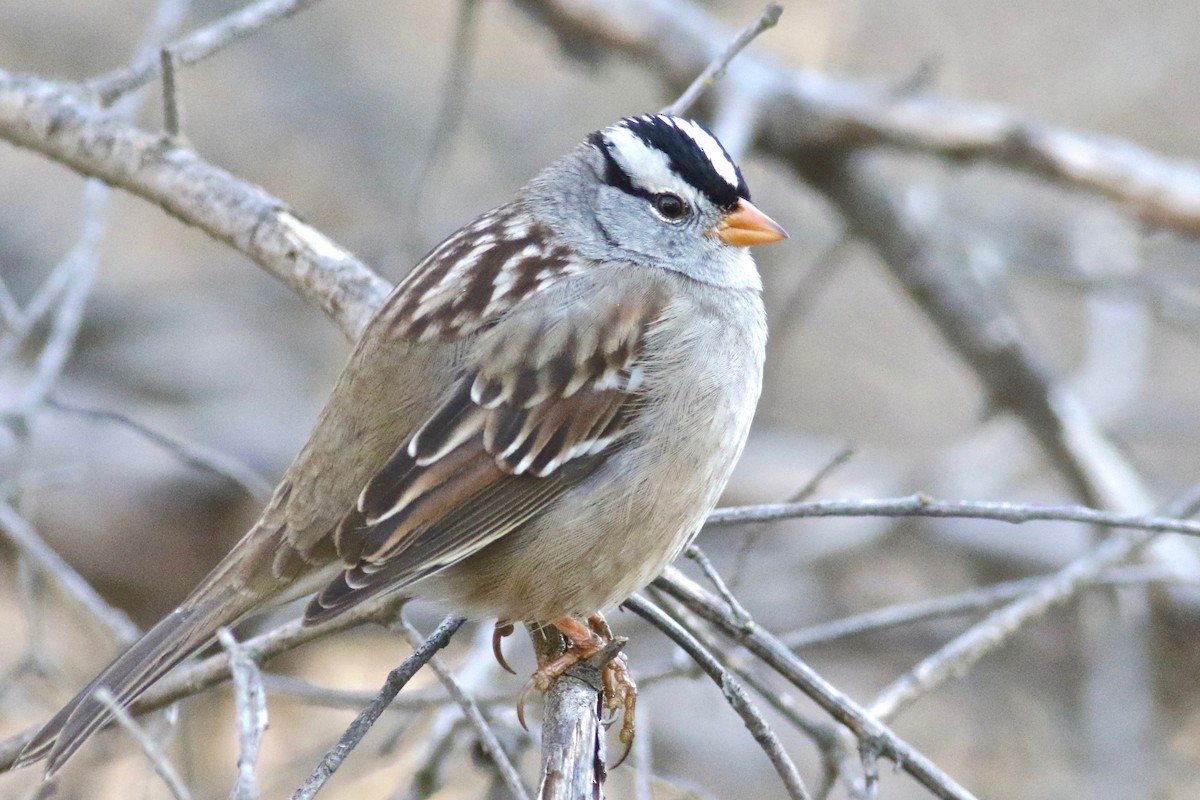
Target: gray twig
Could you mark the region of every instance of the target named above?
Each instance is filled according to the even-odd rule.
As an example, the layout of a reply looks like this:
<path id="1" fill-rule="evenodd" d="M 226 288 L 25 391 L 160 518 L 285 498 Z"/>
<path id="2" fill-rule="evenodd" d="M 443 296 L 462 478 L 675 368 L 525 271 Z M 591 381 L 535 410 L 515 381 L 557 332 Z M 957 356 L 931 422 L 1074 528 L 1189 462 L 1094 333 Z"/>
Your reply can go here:
<path id="1" fill-rule="evenodd" d="M 529 794 L 522 782 L 515 766 L 501 745 L 490 725 L 484 717 L 475 699 L 462 688 L 448 667 L 435 655 L 429 660 L 429 665 L 450 696 L 459 704 L 466 719 L 475 730 L 483 749 L 492 760 L 506 786 L 515 798 L 528 800 Z M 398 620 L 398 627 L 415 650 L 422 643 L 422 636 L 402 615 Z"/>
<path id="2" fill-rule="evenodd" d="M 1200 522 L 1163 516 L 1116 514 L 1077 505 L 1045 505 L 982 501 L 946 501 L 919 494 L 901 498 L 873 500 L 834 500 L 745 506 L 717 509 L 709 517 L 705 527 L 723 527 L 785 519 L 827 517 L 909 517 L 981 519 L 1016 524 L 1038 521 L 1076 522 L 1114 528 L 1159 533 L 1177 533 L 1200 537 Z"/>
<path id="3" fill-rule="evenodd" d="M 684 627 L 660 608 L 641 595 L 635 595 L 622 603 L 625 607 L 647 620 L 688 653 L 721 690 L 728 704 L 740 717 L 774 767 L 792 800 L 811 800 L 811 796 L 794 765 L 765 719 L 757 709 L 737 679 Z"/>
<path id="4" fill-rule="evenodd" d="M 779 636 L 780 640 L 790 648 L 798 649 L 915 623 L 989 610 L 1040 587 L 1050 576 L 1014 580 L 977 588 L 951 595 L 902 604 L 895 604 L 825 623 L 817 624 Z M 1093 588 L 1176 582 L 1178 578 L 1167 570 L 1153 567 L 1132 567 L 1124 569 L 1110 569 L 1086 583 Z"/>
<path id="5" fill-rule="evenodd" d="M 750 626 L 754 624 L 750 614 L 733 594 L 709 559 L 697 545 L 693 544 L 686 547 L 685 556 L 696 562 L 705 576 L 713 585 L 721 597 L 730 607 L 735 616 L 739 618 L 744 626 Z"/>
<path id="6" fill-rule="evenodd" d="M 1082 588 L 1108 568 L 1128 560 L 1153 541 L 1156 535 L 1151 527 L 1128 532 L 1115 533 L 1044 581 L 1036 588 L 1007 605 L 997 610 L 926 658 L 883 690 L 871 705 L 871 713 L 883 720 L 893 719 L 898 713 L 917 699 L 956 675 L 960 675 L 986 654 L 1003 644 L 1030 622 L 1077 595 Z M 1189 495 L 1169 505 L 1166 510 L 1169 515 L 1188 516 L 1195 514 L 1199 499 Z"/>
<path id="7" fill-rule="evenodd" d="M 262 674 L 257 664 L 247 656 L 246 651 L 227 628 L 221 628 L 217 634 L 218 640 L 228 654 L 233 684 L 239 743 L 238 778 L 230 794 L 230 800 L 258 800 L 260 795 L 256 771 L 262 737 L 268 725 L 267 708 Z"/>
<path id="8" fill-rule="evenodd" d="M 0 501 L 0 525 L 6 537 L 16 546 L 20 553 L 68 597 L 111 632 L 114 638 L 122 645 L 129 645 L 141 635 L 138 627 L 121 611 L 108 604 L 90 584 L 50 547 L 42 539 L 31 525 L 7 502 Z"/>
<path id="9" fill-rule="evenodd" d="M 95 691 L 95 698 L 109 710 L 118 724 L 135 738 L 156 772 L 161 778 L 175 800 L 191 800 L 191 795 L 175 768 L 167 758 L 157 743 L 132 717 L 115 699 L 108 689 L 101 687 Z"/>
<path id="10" fill-rule="evenodd" d="M 446 646 L 454 633 L 464 624 L 465 620 L 460 618 L 447 617 L 414 653 L 399 666 L 390 672 L 376 699 L 356 717 L 336 745 L 322 760 L 313 772 L 291 796 L 291 800 L 311 800 L 320 790 L 371 728 L 387 706 L 421 667 L 431 659 L 438 650 Z"/>
<path id="11" fill-rule="evenodd" d="M 432 189 L 437 186 L 436 174 L 452 144 L 462 118 L 466 98 L 481 0 L 459 0 L 459 9 L 450 59 L 440 96 L 441 102 L 433 127 L 427 150 L 420 162 L 411 186 L 409 206 L 402 214 L 408 230 L 408 245 L 417 246 L 420 241 L 421 214 Z"/>
<path id="12" fill-rule="evenodd" d="M 675 101 L 662 109 L 662 113 L 678 116 L 684 114 L 706 90 L 718 82 L 724 75 L 731 61 L 759 35 L 766 30 L 776 25 L 783 11 L 782 5 L 777 2 L 771 2 L 763 10 L 755 21 L 738 32 L 728 44 L 704 69 Z"/>
<path id="13" fill-rule="evenodd" d="M 46 399 L 46 405 L 54 410 L 98 421 L 113 423 L 129 430 L 163 449 L 186 466 L 206 472 L 233 483 L 257 501 L 265 501 L 270 497 L 272 485 L 248 465 L 219 451 L 152 429 L 128 415 L 119 411 L 81 406 L 64 402 L 52 396 Z"/>
<path id="14" fill-rule="evenodd" d="M 160 67 L 162 75 L 163 123 L 164 132 L 169 141 L 176 143 L 180 139 L 181 123 L 181 108 L 179 102 L 176 81 L 175 59 L 173 51 L 167 46 L 160 49 Z"/>
<path id="15" fill-rule="evenodd" d="M 293 15 L 313 5 L 318 0 L 262 0 L 226 16 L 167 45 L 179 65 L 192 65 L 274 22 Z M 163 66 L 158 52 L 136 56 L 131 64 L 87 81 L 86 88 L 95 93 L 104 105 L 110 105 L 123 95 L 152 81 L 161 75 Z"/>
<path id="16" fill-rule="evenodd" d="M 945 773 L 923 754 L 898 736 L 843 693 L 827 682 L 772 635 L 759 627 L 746 632 L 722 602 L 672 567 L 668 567 L 653 585 L 675 599 L 726 636 L 744 646 L 765 664 L 803 692 L 859 739 L 873 739 L 881 744 L 883 754 L 942 800 L 973 800 L 974 796 Z"/>

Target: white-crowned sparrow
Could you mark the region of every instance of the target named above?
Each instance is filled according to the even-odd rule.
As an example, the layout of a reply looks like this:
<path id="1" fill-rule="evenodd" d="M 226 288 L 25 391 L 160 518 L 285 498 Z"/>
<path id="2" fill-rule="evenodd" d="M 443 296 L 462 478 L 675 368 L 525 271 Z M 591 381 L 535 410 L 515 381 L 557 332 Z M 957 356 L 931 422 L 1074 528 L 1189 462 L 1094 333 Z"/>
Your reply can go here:
<path id="1" fill-rule="evenodd" d="M 275 600 L 321 587 L 306 610 L 306 621 L 323 621 L 382 591 L 429 597 L 472 617 L 554 624 L 582 651 L 592 633 L 582 620 L 645 586 L 683 549 L 714 505 L 744 444 L 760 390 L 766 331 L 759 276 L 746 247 L 785 238 L 781 228 L 752 205 L 741 173 L 718 141 L 700 125 L 682 118 L 648 115 L 626 119 L 597 133 L 531 180 L 512 201 L 483 215 L 442 242 L 398 285 L 364 332 L 305 445 L 255 525 L 191 595 L 103 672 L 43 727 L 21 755 L 21 764 L 48 758 L 47 771 L 58 769 L 110 716 L 93 692 L 103 686 L 123 705 L 212 638 L 216 630 Z"/>

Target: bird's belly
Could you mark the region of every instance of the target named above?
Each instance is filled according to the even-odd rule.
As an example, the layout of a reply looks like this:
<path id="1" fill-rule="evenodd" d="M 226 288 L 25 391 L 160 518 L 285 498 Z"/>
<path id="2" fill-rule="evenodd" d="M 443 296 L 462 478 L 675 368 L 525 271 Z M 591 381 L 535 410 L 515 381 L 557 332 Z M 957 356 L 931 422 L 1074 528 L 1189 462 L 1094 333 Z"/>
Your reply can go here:
<path id="1" fill-rule="evenodd" d="M 423 583 L 418 593 L 435 596 L 471 616 L 544 622 L 568 615 L 590 614 L 621 601 L 653 580 L 690 540 L 718 499 L 745 441 L 760 386 L 759 373 L 755 370 L 699 392 L 685 386 L 668 407 L 646 409 L 643 414 L 661 414 L 670 406 L 673 421 L 648 427 L 657 433 L 631 443 L 533 521 Z"/>

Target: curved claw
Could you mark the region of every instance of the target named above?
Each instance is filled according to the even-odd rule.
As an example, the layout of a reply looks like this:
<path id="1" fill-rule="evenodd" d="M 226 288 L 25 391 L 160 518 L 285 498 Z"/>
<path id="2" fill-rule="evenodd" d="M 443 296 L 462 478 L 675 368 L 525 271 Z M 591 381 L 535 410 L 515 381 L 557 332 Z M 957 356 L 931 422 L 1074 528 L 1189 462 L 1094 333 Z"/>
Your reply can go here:
<path id="1" fill-rule="evenodd" d="M 632 751 L 632 747 L 634 739 L 631 731 L 627 731 L 623 729 L 620 733 L 618 739 L 624 746 L 621 756 L 606 769 L 614 770 L 621 766 L 626 760 Z"/>
<path id="2" fill-rule="evenodd" d="M 504 656 L 502 648 L 502 639 L 510 635 L 514 632 L 514 627 L 512 623 L 502 623 L 498 622 L 494 629 L 492 640 L 492 647 L 494 656 L 498 664 L 505 670 L 511 674 L 516 674 L 516 671 L 510 667 Z"/>
<path id="3" fill-rule="evenodd" d="M 519 694 L 516 706 L 516 711 L 518 720 L 523 729 L 528 732 L 529 728 L 526 722 L 524 712 L 525 702 L 530 690 L 534 688 L 534 679 L 531 677 L 526 683 Z"/>

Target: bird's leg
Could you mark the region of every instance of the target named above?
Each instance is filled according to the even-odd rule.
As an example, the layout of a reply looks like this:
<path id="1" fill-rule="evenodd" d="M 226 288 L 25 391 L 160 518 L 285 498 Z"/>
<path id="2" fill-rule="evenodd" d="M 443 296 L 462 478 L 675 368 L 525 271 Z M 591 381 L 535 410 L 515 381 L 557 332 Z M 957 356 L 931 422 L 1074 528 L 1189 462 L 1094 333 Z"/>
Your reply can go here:
<path id="1" fill-rule="evenodd" d="M 573 665 L 591 658 L 610 646 L 614 639 L 612 632 L 603 616 L 597 612 L 583 621 L 574 617 L 565 617 L 552 621 L 551 625 L 568 640 L 569 645 L 561 655 L 538 666 L 526 687 L 545 692 L 552 682 Z M 621 757 L 613 764 L 613 768 L 620 765 L 629 754 L 635 736 L 637 687 L 629 671 L 627 657 L 618 651 L 601 667 L 603 706 L 610 715 L 621 710 L 623 719 L 618 737 L 624 748 Z M 525 691 L 518 702 L 518 716 L 524 726 L 523 713 Z M 499 641 L 499 633 L 493 641 Z"/>
<path id="2" fill-rule="evenodd" d="M 563 617 L 549 623 L 567 639 L 568 647 L 560 656 L 548 662 L 539 664 L 531 679 L 534 688 L 545 693 L 553 681 L 574 664 L 587 660 L 603 649 L 612 639 L 610 631 L 604 636 L 594 630 L 590 625 L 574 617 Z"/>
<path id="3" fill-rule="evenodd" d="M 615 711 L 622 710 L 622 725 L 617 737 L 624 747 L 622 755 L 612 766 L 613 770 L 625 761 L 631 751 L 636 731 L 636 713 L 637 687 L 630 672 L 626 655 L 619 651 L 602 669 L 604 705 L 609 713 L 615 715 Z M 590 629 L 598 636 L 607 641 L 611 641 L 613 637 L 611 630 L 602 614 L 597 613 L 590 616 L 587 621 Z"/>

